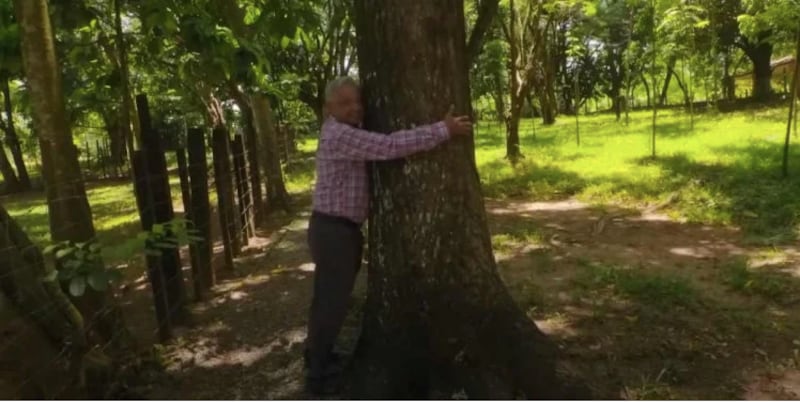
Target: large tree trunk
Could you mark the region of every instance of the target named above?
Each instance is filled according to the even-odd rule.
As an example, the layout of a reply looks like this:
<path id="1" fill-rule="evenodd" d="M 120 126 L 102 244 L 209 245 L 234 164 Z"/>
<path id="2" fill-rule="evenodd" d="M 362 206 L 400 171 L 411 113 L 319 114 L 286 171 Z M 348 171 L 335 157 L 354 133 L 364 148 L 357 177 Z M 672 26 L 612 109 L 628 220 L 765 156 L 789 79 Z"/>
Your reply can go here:
<path id="1" fill-rule="evenodd" d="M 2 326 L 0 333 L 0 369 L 3 373 L 3 378 L 0 382 L 0 397 L 22 399 L 83 399 L 81 378 L 83 367 L 81 357 L 87 350 L 87 342 L 83 332 L 83 321 L 81 316 L 63 293 L 56 281 L 42 280 L 54 272 L 45 262 L 42 254 L 2 206 L 0 206 L 0 322 Z"/>
<path id="2" fill-rule="evenodd" d="M 369 230 L 369 283 L 362 334 L 356 354 L 353 390 L 356 397 L 370 399 L 448 397 L 461 391 L 471 398 L 557 398 L 565 396 L 555 370 L 557 349 L 514 302 L 499 276 L 494 261 L 471 139 L 457 139 L 436 151 L 404 160 L 377 164 L 373 172 L 372 211 Z M 382 132 L 439 120 L 453 103 L 459 112 L 469 112 L 470 102 L 462 0 L 357 0 L 356 7 L 359 58 L 366 105 L 366 128 Z"/>
<path id="3" fill-rule="evenodd" d="M 8 146 L 11 152 L 17 172 L 17 176 L 21 190 L 26 190 L 30 189 L 30 181 L 13 118 L 13 110 L 9 83 L 7 77 L 0 78 L 0 85 L 4 98 L 4 109 L 6 117 L 6 122 L 5 127 L 6 135 L 5 142 Z"/>
<path id="4" fill-rule="evenodd" d="M 78 151 L 73 142 L 72 134 L 67 121 L 60 72 L 56 58 L 50 21 L 45 0 L 15 0 L 15 9 L 18 15 L 22 39 L 22 53 L 33 112 L 33 118 L 39 138 L 42 155 L 43 172 L 46 185 L 51 234 L 54 241 L 87 241 L 93 238 L 95 234 L 90 207 L 88 201 L 78 160 Z"/>
<path id="5" fill-rule="evenodd" d="M 773 93 L 771 85 L 772 74 L 771 63 L 771 58 L 773 50 L 773 46 L 769 41 L 760 39 L 758 42 L 751 42 L 745 39 L 742 48 L 753 65 L 753 74 L 752 95 L 753 99 L 760 101 L 768 100 L 772 97 Z"/>
<path id="6" fill-rule="evenodd" d="M 268 209 L 278 209 L 289 210 L 290 206 L 288 193 L 285 186 L 279 153 L 276 129 L 274 117 L 269 100 L 266 95 L 258 94 L 251 96 L 251 106 L 259 142 L 258 147 L 262 156 L 261 163 L 266 173 L 267 187 L 267 199 Z"/>
<path id="7" fill-rule="evenodd" d="M 31 101 L 33 121 L 38 134 L 42 158 L 42 167 L 47 197 L 50 232 L 53 241 L 87 242 L 95 237 L 95 230 L 78 159 L 78 151 L 73 142 L 72 134 L 67 121 L 60 71 L 56 55 L 46 0 L 15 0 L 14 4 L 20 26 L 23 62 Z M 75 300 L 87 321 L 91 323 L 92 331 L 104 341 L 117 340 L 128 341 L 117 310 L 111 302 L 111 292 L 100 293 L 91 290 Z"/>

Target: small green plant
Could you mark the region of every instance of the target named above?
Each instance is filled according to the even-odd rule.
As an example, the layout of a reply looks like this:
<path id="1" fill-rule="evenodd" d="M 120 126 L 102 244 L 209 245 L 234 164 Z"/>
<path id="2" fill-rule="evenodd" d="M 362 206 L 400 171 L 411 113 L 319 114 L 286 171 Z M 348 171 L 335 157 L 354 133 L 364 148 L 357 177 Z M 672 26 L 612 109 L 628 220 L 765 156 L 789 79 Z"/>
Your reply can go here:
<path id="1" fill-rule="evenodd" d="M 101 292 L 105 291 L 112 282 L 118 281 L 123 277 L 119 270 L 106 268 L 103 262 L 103 249 L 95 239 L 87 242 L 78 242 L 64 241 L 46 247 L 43 251 L 45 255 L 49 255 L 54 258 L 56 269 L 43 279 L 50 281 L 60 281 L 66 283 L 70 294 L 75 297 L 79 297 L 85 294 L 87 286 L 96 291 Z M 178 218 L 168 222 L 154 225 L 150 231 L 141 232 L 135 237 L 116 247 L 112 253 L 116 257 L 130 258 L 142 252 L 147 256 L 160 256 L 164 250 L 174 250 L 184 245 L 203 240 L 193 228 L 191 222 L 185 219 Z"/>
<path id="2" fill-rule="evenodd" d="M 100 246 L 94 239 L 87 242 L 76 242 L 66 241 L 48 246 L 43 251 L 45 255 L 51 255 L 54 259 L 57 267 L 44 279 L 50 281 L 60 281 L 66 283 L 70 294 L 75 297 L 79 297 L 85 294 L 87 286 L 98 292 L 106 291 L 110 283 L 121 279 L 122 275 L 118 270 L 108 269 L 104 266 Z"/>
<path id="3" fill-rule="evenodd" d="M 151 256 L 160 256 L 163 251 L 176 249 L 184 245 L 188 245 L 195 242 L 202 241 L 203 239 L 196 230 L 192 228 L 192 223 L 185 219 L 177 218 L 162 224 L 154 224 L 152 228 L 149 232 L 142 232 L 137 236 L 136 243 L 141 245 L 145 254 Z"/>
<path id="4" fill-rule="evenodd" d="M 758 295 L 776 301 L 780 301 L 795 293 L 791 282 L 775 273 L 763 272 L 755 272 L 749 269 L 746 260 L 737 260 L 737 261 L 727 265 L 724 274 L 724 283 L 734 290 L 744 293 Z"/>
<path id="5" fill-rule="evenodd" d="M 664 308 L 676 306 L 691 307 L 697 302 L 697 294 L 686 278 L 669 276 L 662 274 L 641 272 L 630 269 L 607 265 L 591 263 L 585 263 L 586 270 L 575 279 L 577 285 L 586 288 L 612 287 L 615 293 L 621 294 L 643 303 L 657 307 Z"/>

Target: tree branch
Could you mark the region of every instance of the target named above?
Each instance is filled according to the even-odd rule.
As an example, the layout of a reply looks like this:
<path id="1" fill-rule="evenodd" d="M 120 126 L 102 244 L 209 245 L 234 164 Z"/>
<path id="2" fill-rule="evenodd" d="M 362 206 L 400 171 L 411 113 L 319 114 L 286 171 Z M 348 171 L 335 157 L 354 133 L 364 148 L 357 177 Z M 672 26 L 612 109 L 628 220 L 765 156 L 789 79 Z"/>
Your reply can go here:
<path id="1" fill-rule="evenodd" d="M 468 61 L 471 65 L 476 60 L 481 51 L 483 43 L 483 40 L 490 28 L 493 20 L 498 10 L 499 0 L 482 0 L 479 7 L 478 13 L 478 17 L 467 44 L 467 53 Z"/>

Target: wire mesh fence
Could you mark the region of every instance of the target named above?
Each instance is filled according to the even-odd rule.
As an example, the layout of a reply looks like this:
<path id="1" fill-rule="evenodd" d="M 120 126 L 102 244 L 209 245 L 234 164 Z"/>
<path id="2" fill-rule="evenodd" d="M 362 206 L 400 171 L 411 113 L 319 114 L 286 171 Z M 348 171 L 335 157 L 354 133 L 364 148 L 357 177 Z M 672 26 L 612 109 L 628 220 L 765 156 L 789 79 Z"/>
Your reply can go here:
<path id="1" fill-rule="evenodd" d="M 196 128 L 187 130 L 184 141 L 168 151 L 149 121 L 147 99 L 141 95 L 137 100 L 142 136 L 142 145 L 131 157 L 131 193 L 136 199 L 140 233 L 119 247 L 130 252 L 129 260 L 140 261 L 141 265 L 117 266 L 119 262 L 104 258 L 102 246 L 92 237 L 67 237 L 46 247 L 32 240 L 0 204 L 0 397 L 8 399 L 37 398 L 49 399 L 98 398 L 108 397 L 115 376 L 137 350 L 142 350 L 140 342 L 167 342 L 173 337 L 175 327 L 189 325 L 188 305 L 209 298 L 219 270 L 233 268 L 233 259 L 256 233 L 256 208 L 264 202 L 249 179 L 258 166 L 252 166 L 246 133 L 233 135 L 226 129 L 207 130 Z M 145 309 L 155 316 L 155 325 L 135 324 L 139 332 L 133 334 L 122 307 L 126 286 L 132 284 L 147 293 Z M 93 222 L 89 209 L 86 214 L 66 214 L 67 219 L 59 221 L 51 213 L 50 224 L 64 234 Z M 104 144 L 95 144 L 95 158 L 86 157 L 84 167 L 103 172 L 103 167 L 93 162 L 109 156 Z M 86 200 L 85 191 L 69 193 L 61 199 L 57 192 L 47 191 L 50 207 L 71 205 L 54 203 L 69 198 Z M 213 244 L 218 241 L 231 260 L 223 266 L 214 266 Z M 172 193 L 171 181 L 180 181 L 180 195 Z M 212 234 L 213 218 L 219 219 L 219 234 Z M 183 217 L 176 213 L 176 198 L 183 207 Z M 167 166 L 173 152 L 177 170 Z M 83 188 L 82 178 L 80 183 L 59 183 L 64 185 Z M 141 330 L 150 333 L 149 339 L 141 336 Z M 212 193 L 216 194 L 216 205 L 212 206 Z M 145 276 L 137 282 L 137 276 L 143 271 Z"/>

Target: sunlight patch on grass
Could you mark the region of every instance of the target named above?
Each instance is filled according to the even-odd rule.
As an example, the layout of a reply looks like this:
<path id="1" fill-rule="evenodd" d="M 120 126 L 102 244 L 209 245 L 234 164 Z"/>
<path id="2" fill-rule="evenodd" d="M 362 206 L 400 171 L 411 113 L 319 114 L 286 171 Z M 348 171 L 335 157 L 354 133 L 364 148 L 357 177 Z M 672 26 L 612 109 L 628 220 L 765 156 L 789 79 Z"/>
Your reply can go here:
<path id="1" fill-rule="evenodd" d="M 800 214 L 800 162 L 791 166 L 792 174 L 787 181 L 779 177 L 785 112 L 781 107 L 732 113 L 709 113 L 696 115 L 694 131 L 690 128 L 688 115 L 678 110 L 659 111 L 657 139 L 657 158 L 652 159 L 650 153 L 650 111 L 631 112 L 629 125 L 608 114 L 581 116 L 581 147 L 576 144 L 574 119 L 561 117 L 555 125 L 544 127 L 537 121 L 534 135 L 532 119 L 524 120 L 520 131 L 523 160 L 513 168 L 505 158 L 504 127 L 496 123 L 480 123 L 476 135 L 476 158 L 485 193 L 492 197 L 532 197 L 538 200 L 550 200 L 574 196 L 593 204 L 614 203 L 640 207 L 674 198 L 669 208 L 674 214 L 692 222 L 740 225 L 754 240 L 767 244 L 784 242 L 795 238 Z M 800 161 L 799 148 L 792 145 L 790 161 Z"/>

